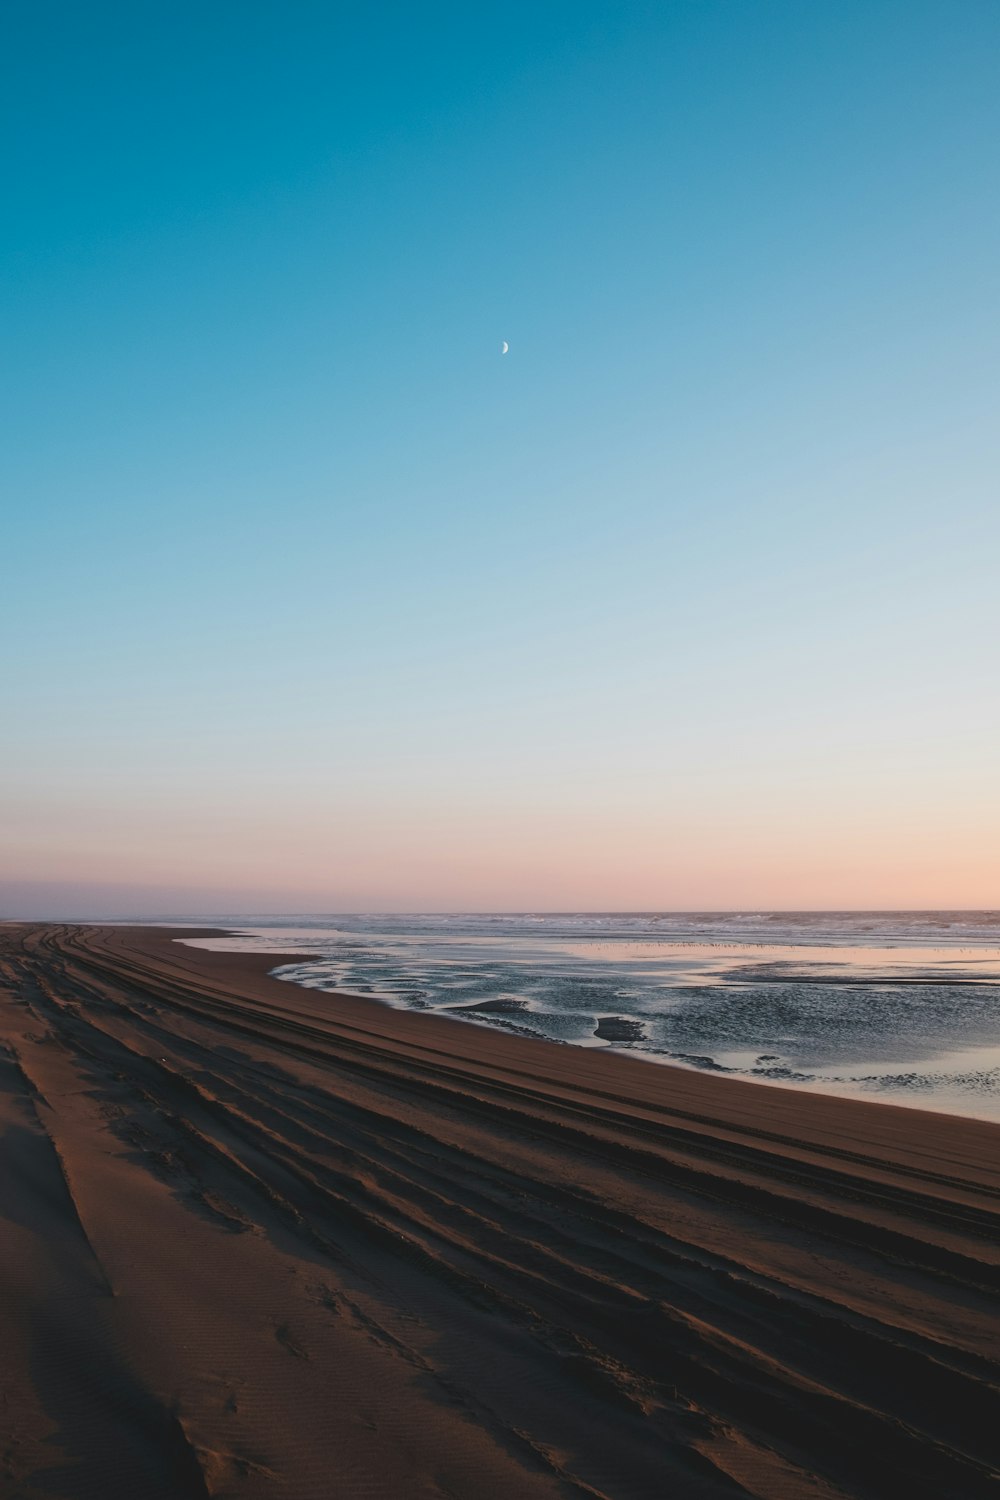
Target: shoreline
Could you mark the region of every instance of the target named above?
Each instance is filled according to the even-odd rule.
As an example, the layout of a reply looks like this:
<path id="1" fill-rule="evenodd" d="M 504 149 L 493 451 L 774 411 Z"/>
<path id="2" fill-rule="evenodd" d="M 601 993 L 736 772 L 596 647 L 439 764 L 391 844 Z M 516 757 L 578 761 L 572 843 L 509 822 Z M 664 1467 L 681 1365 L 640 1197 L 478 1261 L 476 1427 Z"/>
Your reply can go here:
<path id="1" fill-rule="evenodd" d="M 592 1039 L 565 1039 L 519 1024 L 513 1011 L 508 1018 L 477 1014 L 496 1009 L 490 1002 L 457 1002 L 452 1005 L 411 1006 L 389 993 L 355 991 L 308 984 L 302 978 L 279 974 L 279 968 L 305 969 L 326 963 L 325 955 L 297 949 L 290 955 L 275 946 L 270 976 L 313 993 L 374 1003 L 402 1013 L 464 1022 L 507 1035 L 629 1057 L 638 1062 L 747 1083 L 753 1086 L 851 1100 L 940 1116 L 977 1120 L 1000 1126 L 1000 1105 L 960 1108 L 953 1092 L 922 1094 L 919 1103 L 901 1087 L 866 1088 L 861 1078 L 802 1074 L 756 1073 L 728 1065 L 692 1047 L 682 1052 L 619 1045 L 628 1038 L 610 1036 L 615 1022 L 624 1021 L 626 1027 L 644 1026 L 648 1017 L 642 1012 L 599 1016 Z M 895 975 L 890 978 L 824 976 L 824 985 L 865 989 L 878 982 L 890 982 L 895 987 L 999 987 L 997 978 L 902 978 Z M 251 930 L 229 927 L 206 929 L 201 935 L 254 943 L 265 941 L 266 928 Z M 872 1080 L 878 1076 L 873 1070 L 889 1068 L 896 1076 L 908 1077 L 912 1068 L 907 1060 L 871 1059 Z M 268 954 L 264 947 L 250 946 L 244 949 L 199 949 L 206 952 Z M 724 948 L 727 944 L 685 944 L 671 941 L 669 947 Z M 946 1051 L 936 1059 L 943 1068 L 952 1060 Z M 765 945 L 741 943 L 731 945 L 734 950 Z M 789 944 L 769 945 L 784 953 Z M 923 1076 L 918 1066 L 915 1076 Z"/>
<path id="2" fill-rule="evenodd" d="M 861 1093 L 836 1093 L 817 1086 L 796 1086 L 786 1081 L 745 1075 L 718 1065 L 702 1068 L 670 1053 L 654 1053 L 617 1047 L 613 1041 L 591 1046 L 479 1019 L 468 1006 L 413 1008 L 377 993 L 361 994 L 351 991 L 310 986 L 276 973 L 283 966 L 306 967 L 310 962 L 323 963 L 322 956 L 279 950 L 224 950 L 196 948 L 192 951 L 224 959 L 261 958 L 260 976 L 311 995 L 328 996 L 342 1009 L 344 1003 L 373 1006 L 423 1021 L 431 1020 L 472 1026 L 495 1036 L 505 1036 L 543 1045 L 627 1059 L 632 1063 L 674 1070 L 680 1073 L 789 1094 L 857 1103 L 934 1117 L 989 1124 L 1000 1132 L 1000 1121 L 980 1115 L 962 1114 L 950 1110 L 867 1096 Z M 189 938 L 209 937 L 242 938 L 245 934 L 233 928 L 192 929 L 176 935 L 172 940 L 187 947 Z M 145 925 L 139 930 L 153 932 L 170 932 L 165 928 Z M 237 970 L 239 978 L 246 978 L 242 969 Z"/>
<path id="3" fill-rule="evenodd" d="M 514 1497 L 672 1493 L 694 1500 L 753 1495 L 763 1500 L 996 1495 L 1000 1462 L 1000 1126 L 987 1121 L 709 1074 L 609 1050 L 566 1046 L 273 978 L 271 969 L 303 957 L 186 948 L 178 938 L 227 934 L 225 929 L 25 924 L 0 930 L 6 1180 L 0 1378 L 14 1436 L 0 1473 L 25 1500 L 81 1490 L 126 1496 L 372 1494 Z"/>

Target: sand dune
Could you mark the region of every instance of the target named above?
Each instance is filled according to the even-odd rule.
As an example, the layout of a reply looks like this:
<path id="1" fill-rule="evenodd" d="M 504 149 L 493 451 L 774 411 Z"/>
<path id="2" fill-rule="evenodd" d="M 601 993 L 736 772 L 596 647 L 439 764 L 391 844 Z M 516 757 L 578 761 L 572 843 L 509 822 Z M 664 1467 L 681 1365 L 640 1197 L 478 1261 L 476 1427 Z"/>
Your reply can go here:
<path id="1" fill-rule="evenodd" d="M 1000 1495 L 1000 1126 L 755 1086 L 299 989 L 266 977 L 278 959 L 186 949 L 155 928 L 0 928 L 2 1196 L 0 1200 L 0 1492 L 5 1497 L 316 1497 L 471 1497 L 762 1497 L 983 1497 Z"/>

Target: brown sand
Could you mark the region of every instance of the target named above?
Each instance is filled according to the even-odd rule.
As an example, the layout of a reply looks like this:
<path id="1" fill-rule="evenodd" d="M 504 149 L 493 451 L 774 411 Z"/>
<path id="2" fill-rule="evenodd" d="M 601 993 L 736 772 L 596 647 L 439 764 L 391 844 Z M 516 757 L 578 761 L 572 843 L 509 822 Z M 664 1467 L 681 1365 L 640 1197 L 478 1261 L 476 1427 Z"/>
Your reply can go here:
<path id="1" fill-rule="evenodd" d="M 1000 1126 L 745 1084 L 304 990 L 266 977 L 278 959 L 184 949 L 156 928 L 0 928 L 0 1130 L 0 1495 L 25 1500 L 57 1496 L 173 1500 L 196 1496 L 513 1500 L 553 1497 L 948 1497 L 1000 1496 L 1000 1445 Z"/>

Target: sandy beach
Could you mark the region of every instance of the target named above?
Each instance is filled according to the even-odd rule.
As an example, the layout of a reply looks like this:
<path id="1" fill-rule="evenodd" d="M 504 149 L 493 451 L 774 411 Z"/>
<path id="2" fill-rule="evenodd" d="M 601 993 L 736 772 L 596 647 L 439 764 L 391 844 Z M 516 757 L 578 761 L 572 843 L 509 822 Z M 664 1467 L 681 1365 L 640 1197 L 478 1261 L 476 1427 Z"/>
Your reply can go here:
<path id="1" fill-rule="evenodd" d="M 0 1494 L 8 1500 L 84 1497 L 178 1500 L 191 1496 L 517 1500 L 535 1497 L 803 1498 L 1000 1496 L 1000 1127 L 984 1122 L 749 1084 L 392 1009 L 361 997 L 324 995 L 267 977 L 282 955 L 216 953 L 180 946 L 167 928 L 12 925 L 0 928 L 2 1195 L 0 1199 Z"/>

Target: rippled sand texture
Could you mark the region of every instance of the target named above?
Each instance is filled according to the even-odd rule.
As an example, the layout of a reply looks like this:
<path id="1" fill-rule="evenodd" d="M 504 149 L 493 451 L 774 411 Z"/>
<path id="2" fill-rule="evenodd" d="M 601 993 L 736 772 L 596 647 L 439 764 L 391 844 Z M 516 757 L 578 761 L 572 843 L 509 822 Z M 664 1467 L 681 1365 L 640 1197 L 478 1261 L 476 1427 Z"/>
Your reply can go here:
<path id="1" fill-rule="evenodd" d="M 1000 1127 L 718 1078 L 303 990 L 267 977 L 275 956 L 195 951 L 152 929 L 0 928 L 0 1124 L 4 1133 L 0 1267 L 1 1493 L 6 1497 L 403 1497 L 725 1497 L 983 1497 L 1000 1495 L 1000 1313 Z"/>

